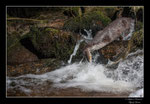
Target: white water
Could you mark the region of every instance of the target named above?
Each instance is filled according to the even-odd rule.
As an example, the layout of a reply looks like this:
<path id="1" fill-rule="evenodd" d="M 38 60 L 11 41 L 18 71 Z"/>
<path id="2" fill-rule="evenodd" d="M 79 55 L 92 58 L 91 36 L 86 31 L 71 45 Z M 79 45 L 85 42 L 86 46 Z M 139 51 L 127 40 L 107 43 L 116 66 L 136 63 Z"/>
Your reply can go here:
<path id="1" fill-rule="evenodd" d="M 134 23 L 131 23 L 130 27 L 130 31 L 128 35 L 126 37 L 124 33 L 123 32 L 122 38 L 123 36 L 123 40 L 130 40 L 130 39 L 132 36 L 132 34 L 134 30 Z"/>
<path id="2" fill-rule="evenodd" d="M 60 70 L 55 71 L 51 74 L 58 77 L 53 78 L 54 84 L 55 82 L 54 87 L 63 88 L 73 87 L 80 88 L 84 91 L 90 91 L 107 92 L 115 92 L 113 93 L 128 91 L 132 91 L 134 89 L 131 83 L 130 83 L 123 81 L 116 81 L 111 78 L 109 78 L 105 75 L 104 70 L 106 70 L 104 66 L 100 65 L 92 64 L 88 63 L 84 63 L 80 64 L 75 63 L 62 69 L 60 74 Z M 65 81 L 65 83 L 60 83 L 63 81 Z M 65 74 L 66 73 L 68 74 Z"/>
<path id="3" fill-rule="evenodd" d="M 143 72 L 144 74 L 143 69 L 144 64 L 143 61 L 143 55 L 140 55 L 136 56 L 137 54 L 142 53 L 144 52 L 141 50 L 139 50 L 134 53 L 129 54 L 127 57 L 127 59 L 120 62 L 117 69 L 113 71 L 106 71 L 106 75 L 111 77 L 112 78 L 116 80 L 121 80 L 132 83 L 132 85 L 136 86 L 137 87 L 141 87 L 139 88 L 143 87 Z"/>
<path id="4" fill-rule="evenodd" d="M 24 75 L 17 77 L 7 77 L 7 88 L 9 89 L 13 89 L 18 88 L 18 89 L 23 91 L 26 93 L 30 93 L 31 91 L 30 87 L 33 86 L 40 86 L 49 81 L 53 82 L 52 86 L 58 88 L 67 88 L 71 87 L 78 88 L 82 89 L 84 91 L 88 91 L 107 92 L 119 93 L 124 92 L 134 92 L 139 88 L 143 88 L 143 55 L 134 55 L 140 52 L 142 51 L 138 49 L 138 51 L 129 55 L 127 59 L 119 63 L 118 69 L 114 70 L 108 69 L 102 65 L 101 64 L 87 63 L 82 62 L 78 63 L 73 63 L 55 70 L 56 71 L 49 72 L 39 75 L 30 74 Z M 12 86 L 12 83 L 16 84 Z"/>
<path id="5" fill-rule="evenodd" d="M 80 43 L 84 40 L 82 39 L 80 40 L 78 40 L 75 47 L 73 52 L 70 56 L 70 59 L 68 61 L 69 65 L 71 63 L 73 55 L 74 56 L 75 56 L 80 45 Z"/>
<path id="6" fill-rule="evenodd" d="M 144 94 L 144 89 L 143 88 L 138 90 L 137 91 L 130 94 L 129 97 L 145 97 L 143 96 Z"/>
<path id="7" fill-rule="evenodd" d="M 137 89 L 142 88 L 143 88 L 143 60 L 143 55 L 139 55 L 139 53 L 143 52 L 143 50 L 139 50 L 135 52 L 128 55 L 126 60 L 120 62 L 117 69 L 115 69 L 111 70 L 100 64 L 95 64 L 96 61 L 99 54 L 96 54 L 93 58 L 93 63 L 83 62 L 82 63 L 82 59 L 79 63 L 71 63 L 72 59 L 72 57 L 77 54 L 76 53 L 80 45 L 80 43 L 84 40 L 79 40 L 76 45 L 74 49 L 74 51 L 71 55 L 69 60 L 68 61 L 69 65 L 61 67 L 61 68 L 54 70 L 56 71 L 49 72 L 39 75 L 30 74 L 24 75 L 17 77 L 7 77 L 7 89 L 16 89 L 16 88 L 26 93 L 27 94 L 31 93 L 32 91 L 31 87 L 35 87 L 44 85 L 48 81 L 53 82 L 52 86 L 55 88 L 71 88 L 69 87 L 79 88 L 83 90 L 83 91 L 87 91 L 108 92 L 118 93 L 125 92 L 134 92 L 129 95 L 129 97 L 138 96 L 140 97 L 144 95 L 143 94 L 141 90 L 136 92 Z M 91 39 L 91 31 L 88 31 L 84 30 L 86 31 L 88 35 L 85 39 Z M 47 86 L 49 85 L 48 83 Z"/>
<path id="8" fill-rule="evenodd" d="M 93 39 L 92 34 L 92 30 L 91 29 L 89 30 L 84 29 L 84 30 L 87 34 L 87 36 L 81 35 L 85 38 L 84 39 L 88 40 L 92 40 Z"/>
<path id="9" fill-rule="evenodd" d="M 77 52 L 77 50 L 78 50 L 81 43 L 81 42 L 89 40 L 90 40 L 94 39 L 92 37 L 92 30 L 89 30 L 89 31 L 85 29 L 84 30 L 87 34 L 87 36 L 85 36 L 81 34 L 80 35 L 84 38 L 79 40 L 78 40 L 75 46 L 73 53 L 71 54 L 69 59 L 68 62 L 70 64 L 72 60 L 73 56 L 75 56 Z"/>

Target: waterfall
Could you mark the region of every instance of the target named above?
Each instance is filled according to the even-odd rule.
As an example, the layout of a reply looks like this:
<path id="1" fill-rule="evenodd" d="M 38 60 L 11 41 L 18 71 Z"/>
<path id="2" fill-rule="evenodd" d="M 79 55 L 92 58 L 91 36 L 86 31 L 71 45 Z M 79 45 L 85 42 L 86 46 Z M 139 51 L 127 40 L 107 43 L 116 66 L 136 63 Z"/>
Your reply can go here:
<path id="1" fill-rule="evenodd" d="M 84 37 L 84 38 L 77 41 L 73 52 L 70 56 L 69 60 L 68 61 L 69 65 L 63 66 L 58 69 L 38 75 L 34 74 L 29 74 L 23 75 L 16 77 L 7 77 L 7 90 L 11 90 L 15 92 L 18 91 L 23 92 L 28 95 L 34 90 L 34 93 L 41 91 L 38 89 L 42 89 L 46 88 L 46 92 L 56 91 L 57 92 L 56 88 L 60 89 L 71 88 L 78 88 L 86 92 L 94 91 L 97 92 L 119 93 L 124 92 L 129 94 L 129 97 L 142 96 L 143 98 L 144 77 L 143 78 L 144 72 L 143 73 L 144 67 L 144 55 L 143 50 L 137 50 L 136 52 L 128 54 L 127 58 L 125 60 L 121 60 L 117 68 L 113 70 L 111 70 L 101 64 L 97 64 L 95 63 L 97 59 L 100 55 L 96 53 L 93 58 L 93 63 L 86 62 L 82 62 L 83 58 L 82 58 L 80 62 L 75 63 L 71 63 L 73 56 L 75 56 L 78 50 L 81 43 L 81 42 L 86 41 L 92 39 L 92 32 L 90 31 L 84 30 L 87 34 L 87 36 L 81 36 Z M 134 24 L 133 24 L 129 34 L 128 37 L 131 36 L 134 29 Z M 109 60 L 108 64 L 112 62 L 110 61 Z"/>
<path id="2" fill-rule="evenodd" d="M 132 36 L 132 34 L 134 30 L 134 23 L 131 23 L 130 27 L 130 31 L 128 35 L 126 37 L 124 33 L 123 33 L 122 37 L 123 35 L 123 40 L 130 40 L 130 39 Z"/>
<path id="3" fill-rule="evenodd" d="M 74 87 L 75 88 L 80 88 L 81 90 L 89 92 L 89 91 L 104 92 L 111 92 L 116 93 L 125 92 L 129 92 L 130 96 L 128 97 L 131 97 L 135 95 L 138 96 L 138 95 L 143 96 L 142 91 L 142 90 L 137 91 L 137 88 L 143 88 L 143 80 L 144 82 L 143 75 L 143 54 L 139 55 L 139 53 L 143 52 L 143 50 L 139 50 L 135 52 L 130 54 L 129 54 L 127 59 L 123 61 L 120 62 L 118 68 L 114 70 L 111 70 L 107 68 L 100 64 L 82 62 L 78 63 L 73 63 L 66 66 L 60 67 L 60 68 L 53 71 L 38 75 L 32 74 L 28 74 L 16 77 L 7 77 L 7 88 L 10 89 L 14 90 L 17 88 L 19 90 L 29 94 L 32 92 L 32 87 L 35 88 L 37 87 L 42 88 L 45 84 L 45 86 L 49 86 L 49 81 L 53 82 L 53 87 L 61 89 Z"/>
<path id="4" fill-rule="evenodd" d="M 68 61 L 69 65 L 71 63 L 73 55 L 74 56 L 75 56 L 80 45 L 80 43 L 84 40 L 82 39 L 80 40 L 78 40 L 76 44 L 73 52 L 70 56 L 70 59 Z"/>
<path id="5" fill-rule="evenodd" d="M 70 64 L 72 60 L 73 56 L 75 56 L 77 52 L 77 50 L 78 50 L 81 43 L 81 42 L 89 40 L 90 40 L 94 39 L 92 37 L 92 30 L 90 29 L 89 31 L 85 29 L 84 30 L 87 34 L 87 36 L 84 35 L 80 33 L 81 37 L 83 37 L 83 39 L 78 40 L 76 44 L 73 52 L 70 56 L 69 61 L 68 59 L 68 64 Z"/>

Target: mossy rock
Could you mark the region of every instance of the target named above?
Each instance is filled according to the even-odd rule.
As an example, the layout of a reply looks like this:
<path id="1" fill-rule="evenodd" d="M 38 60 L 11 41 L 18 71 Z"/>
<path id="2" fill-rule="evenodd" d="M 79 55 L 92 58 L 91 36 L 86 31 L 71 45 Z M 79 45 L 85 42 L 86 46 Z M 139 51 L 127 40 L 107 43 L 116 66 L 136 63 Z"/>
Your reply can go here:
<path id="1" fill-rule="evenodd" d="M 133 50 L 139 48 L 143 48 L 143 44 L 144 34 L 144 29 L 143 28 L 139 30 L 134 32 L 132 37 L 131 40 L 130 45 L 131 43 L 132 49 Z"/>
<path id="2" fill-rule="evenodd" d="M 13 20 L 9 21 L 8 19 L 7 24 L 7 38 L 11 38 L 13 34 L 14 37 L 16 34 L 17 38 L 20 37 L 21 37 L 27 34 L 30 30 L 30 25 L 33 25 L 34 23 L 30 21 L 17 20 Z"/>
<path id="3" fill-rule="evenodd" d="M 116 40 L 111 43 L 100 49 L 99 48 L 99 53 L 105 57 L 103 58 L 110 59 L 112 61 L 116 60 L 116 59 L 122 55 L 125 51 L 127 47 L 128 43 L 128 41 L 120 41 Z"/>
<path id="4" fill-rule="evenodd" d="M 65 23 L 63 28 L 66 30 L 68 30 L 74 32 L 78 32 L 76 33 L 81 32 L 79 31 L 85 29 L 87 30 L 91 29 L 93 30 L 97 28 L 97 30 L 92 34 L 94 34 L 99 30 L 103 28 L 108 25 L 111 21 L 111 19 L 105 15 L 100 11 L 95 11 L 87 13 L 86 13 L 81 17 L 82 16 L 75 17 L 70 19 Z"/>
<path id="5" fill-rule="evenodd" d="M 13 46 L 14 45 L 19 42 L 20 38 L 21 38 L 17 32 L 13 32 L 12 34 L 7 34 L 7 48 L 9 48 Z"/>
<path id="6" fill-rule="evenodd" d="M 136 25 L 135 26 L 135 31 L 137 31 L 143 28 L 143 22 L 137 21 Z"/>
<path id="7" fill-rule="evenodd" d="M 80 8 L 81 7 L 65 7 L 67 8 L 63 8 L 63 14 L 68 16 L 69 17 L 73 17 L 80 16 L 81 15 Z"/>
<path id="8" fill-rule="evenodd" d="M 118 9 L 117 7 L 104 7 L 104 14 L 108 16 L 110 18 L 112 18 Z"/>
<path id="9" fill-rule="evenodd" d="M 24 63 L 17 65 L 7 65 L 7 76 L 11 77 L 15 77 L 26 74 L 41 74 L 52 71 L 60 67 L 61 67 L 61 62 L 60 60 L 48 58 L 49 59 L 42 59 L 37 61 Z"/>
<path id="10" fill-rule="evenodd" d="M 74 48 L 73 46 L 75 45 L 76 41 L 74 37 L 71 32 L 66 32 L 61 30 L 50 28 L 43 28 L 33 27 L 30 32 L 29 34 L 33 35 L 31 36 L 31 40 L 33 44 L 33 45 L 38 52 L 42 54 L 45 58 L 55 58 L 63 60 L 67 60 L 72 52 L 73 52 L 73 48 Z"/>
<path id="11" fill-rule="evenodd" d="M 37 61 L 38 59 L 38 57 L 27 49 L 19 42 L 17 42 L 14 46 L 10 47 L 8 51 L 7 52 L 7 63 L 10 64 L 19 64 L 28 62 Z"/>
<path id="12" fill-rule="evenodd" d="M 144 37 L 143 28 L 137 31 L 133 32 L 133 34 L 130 40 L 128 41 L 118 41 L 116 40 L 109 44 L 105 47 L 104 47 L 98 51 L 103 55 L 104 55 L 104 57 L 111 60 L 115 60 L 121 56 L 124 56 L 126 51 L 127 51 L 126 49 L 130 47 L 129 52 L 129 53 L 132 52 L 137 51 L 135 50 L 142 49 L 143 47 L 143 39 Z"/>
<path id="13" fill-rule="evenodd" d="M 108 25 L 111 21 L 111 19 L 105 15 L 104 14 L 103 12 L 99 11 L 93 11 L 95 12 L 91 12 L 87 14 L 85 14 L 82 21 L 84 22 L 82 23 L 86 23 L 87 21 L 87 24 L 83 24 L 84 27 L 87 28 L 87 25 L 94 25 L 95 22 L 95 25 L 100 25 L 104 27 Z"/>
<path id="14" fill-rule="evenodd" d="M 112 18 L 117 10 L 118 10 L 118 7 L 85 7 L 86 14 L 87 13 L 95 11 L 99 11 L 102 12 L 102 13 L 110 18 Z"/>
<path id="15" fill-rule="evenodd" d="M 25 38 L 30 37 L 30 33 L 29 35 L 28 33 L 22 36 L 17 32 L 15 30 L 14 32 L 10 34 L 8 32 L 7 35 L 7 51 L 8 51 L 17 44 L 20 44 L 20 40 L 24 39 Z"/>

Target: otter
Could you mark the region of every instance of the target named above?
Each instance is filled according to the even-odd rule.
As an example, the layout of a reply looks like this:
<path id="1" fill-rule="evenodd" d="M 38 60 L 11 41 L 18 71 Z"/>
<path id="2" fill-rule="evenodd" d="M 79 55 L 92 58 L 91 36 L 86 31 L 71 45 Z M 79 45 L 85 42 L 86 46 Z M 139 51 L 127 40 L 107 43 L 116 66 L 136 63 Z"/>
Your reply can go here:
<path id="1" fill-rule="evenodd" d="M 86 54 L 87 57 L 89 62 L 92 62 L 92 56 L 91 52 L 96 51 L 94 50 L 98 50 L 104 47 L 115 40 L 122 36 L 122 34 L 126 32 L 127 31 L 129 31 L 131 27 L 134 23 L 135 20 L 131 18 L 126 17 L 122 17 L 120 18 L 119 18 L 115 20 L 107 26 L 102 30 L 97 32 L 97 33 L 93 39 L 89 42 L 87 44 L 84 49 L 83 53 Z"/>

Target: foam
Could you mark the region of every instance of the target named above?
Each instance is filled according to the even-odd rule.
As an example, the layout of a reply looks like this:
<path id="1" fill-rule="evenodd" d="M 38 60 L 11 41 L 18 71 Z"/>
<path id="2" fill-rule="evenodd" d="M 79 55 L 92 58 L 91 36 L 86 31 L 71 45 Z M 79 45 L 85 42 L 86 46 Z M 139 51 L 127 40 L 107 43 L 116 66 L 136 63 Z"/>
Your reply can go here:
<path id="1" fill-rule="evenodd" d="M 129 97 L 145 97 L 142 95 L 144 95 L 143 91 L 144 93 L 144 89 L 143 88 L 138 90 L 137 91 L 130 94 Z"/>
<path id="2" fill-rule="evenodd" d="M 67 79 L 67 77 L 69 77 L 70 74 L 71 76 L 70 72 L 69 72 L 70 69 L 64 69 L 69 71 L 66 73 L 67 76 L 64 77 L 63 75 L 64 75 L 63 73 L 59 73 L 59 75 L 63 77 L 57 77 L 53 82 L 55 82 L 54 87 L 63 88 L 73 87 L 80 88 L 84 91 L 93 91 L 110 92 L 117 92 L 132 91 L 133 89 L 133 85 L 127 82 L 121 81 L 116 81 L 110 78 L 107 78 L 105 74 L 104 73 L 105 67 L 101 65 L 97 65 L 88 63 L 84 63 L 79 65 L 78 64 L 74 64 L 70 65 L 70 68 L 72 68 L 71 70 L 73 70 L 72 73 L 73 78 Z M 54 71 L 53 73 L 54 77 L 57 73 L 58 76 L 57 72 Z M 65 83 L 61 83 L 64 79 L 65 81 Z M 73 73 L 74 72 L 76 73 Z"/>
<path id="3" fill-rule="evenodd" d="M 53 71 L 45 73 L 40 75 L 36 75 L 32 74 L 22 75 L 18 77 L 7 77 L 7 88 L 14 88 L 19 85 L 20 89 L 20 90 L 24 90 L 26 92 L 30 92 L 30 87 L 39 86 L 43 85 L 43 83 L 48 83 L 45 81 L 48 81 L 53 82 L 52 86 L 55 87 L 62 89 L 60 88 L 71 88 L 69 87 L 79 88 L 84 91 L 88 91 L 107 92 L 119 93 L 124 92 L 132 92 L 136 91 L 136 89 L 140 87 L 141 89 L 143 86 L 143 55 L 136 55 L 132 53 L 130 56 L 133 55 L 135 56 L 129 57 L 125 60 L 120 62 L 118 68 L 114 70 L 108 69 L 102 65 L 100 64 L 90 63 L 86 62 L 74 63 L 67 65 Z M 25 89 L 21 88 L 22 86 L 26 86 Z M 12 82 L 16 84 L 12 86 Z"/>

